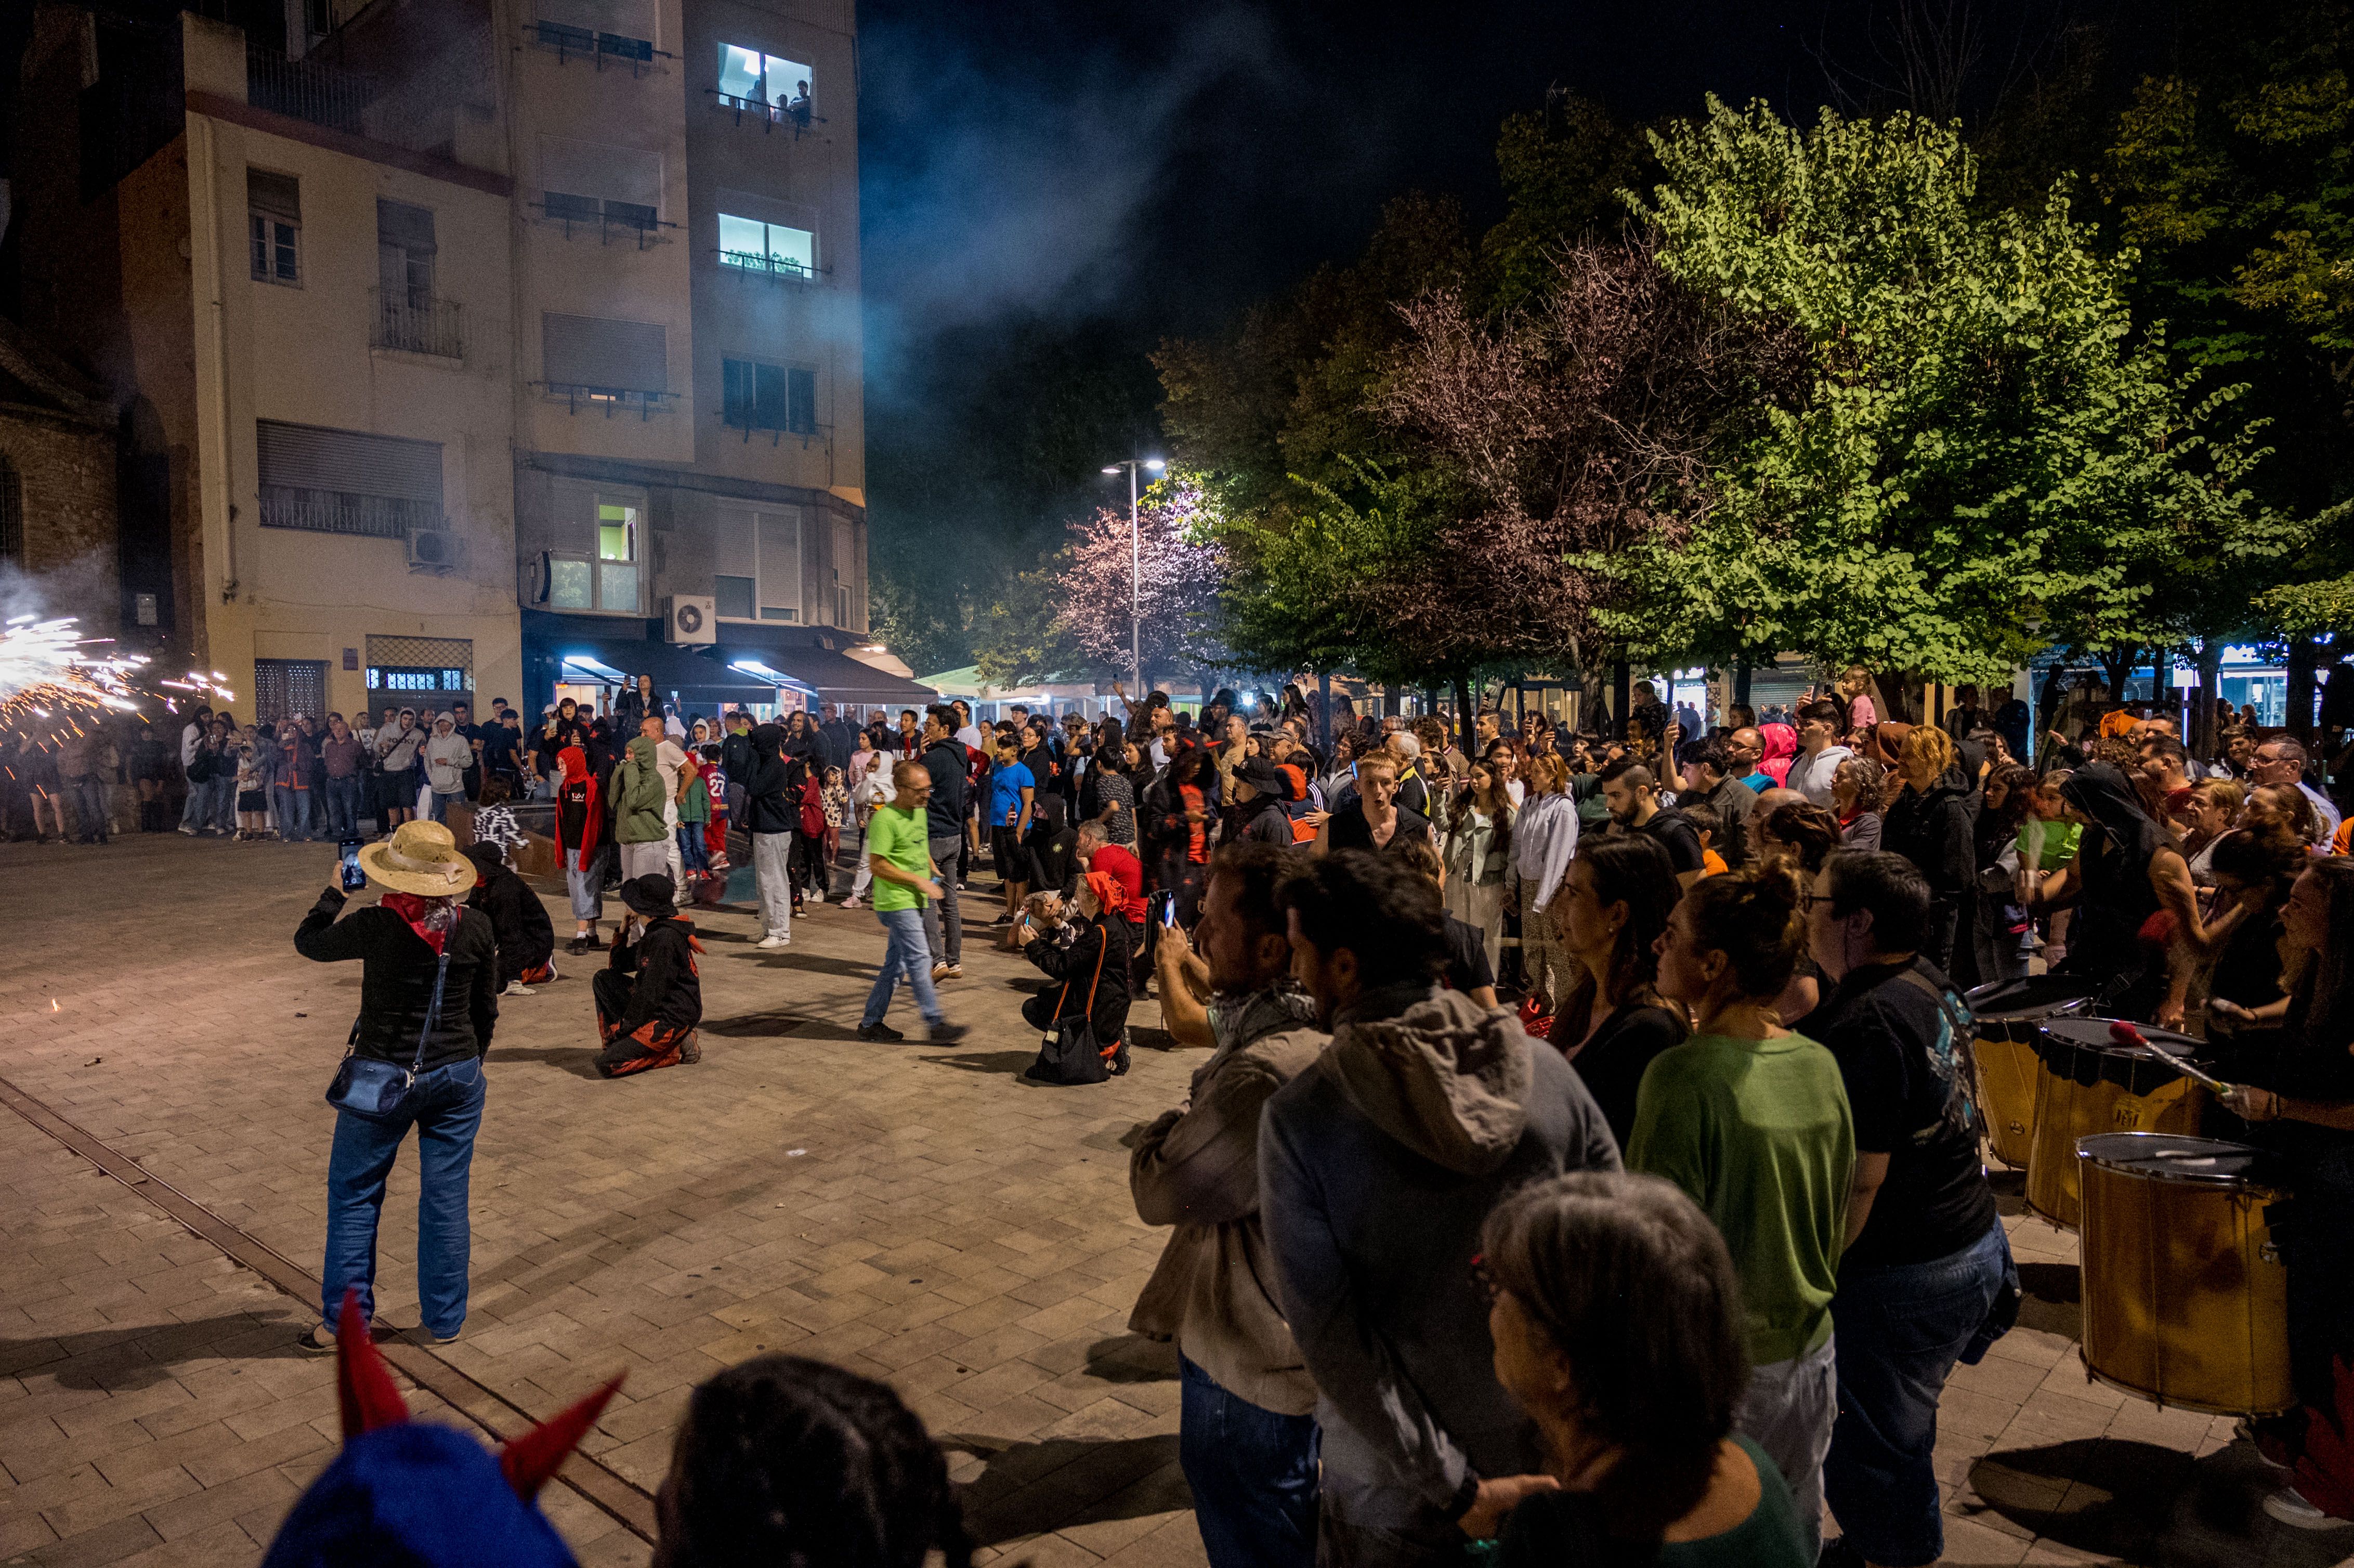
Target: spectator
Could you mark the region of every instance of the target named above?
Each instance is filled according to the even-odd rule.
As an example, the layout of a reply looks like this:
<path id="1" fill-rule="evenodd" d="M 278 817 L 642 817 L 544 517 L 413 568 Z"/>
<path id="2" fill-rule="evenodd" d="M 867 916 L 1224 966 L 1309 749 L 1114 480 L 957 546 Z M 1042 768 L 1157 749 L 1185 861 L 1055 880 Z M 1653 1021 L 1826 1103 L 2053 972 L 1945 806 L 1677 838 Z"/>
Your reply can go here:
<path id="1" fill-rule="evenodd" d="M 1840 714 L 1837 705 L 1826 699 L 1802 705 L 1797 713 L 1797 734 L 1798 748 L 1784 782 L 1789 788 L 1798 790 L 1809 803 L 1829 809 L 1836 800 L 1836 777 L 1840 767 L 1855 755 L 1850 747 L 1837 743 L 1840 733 Z"/>
<path id="2" fill-rule="evenodd" d="M 387 1105 L 359 1108 L 339 1104 L 328 1170 L 327 1236 L 323 1271 L 322 1320 L 301 1343 L 315 1352 L 333 1348 L 331 1330 L 347 1291 L 355 1291 L 361 1320 L 373 1318 L 376 1232 L 391 1166 L 411 1126 L 419 1135 L 418 1288 L 425 1330 L 438 1344 L 456 1340 L 466 1318 L 470 1244 L 468 1193 L 472 1156 L 484 1106 L 486 1056 L 498 1016 L 496 943 L 489 917 L 458 904 L 478 874 L 443 825 L 407 823 L 387 840 L 362 848 L 358 860 L 370 879 L 392 890 L 339 921 L 347 901 L 340 888 L 329 886 L 295 932 L 295 950 L 313 961 L 363 960 L 360 1007 L 349 1050 L 353 1056 L 392 1065 L 408 1073 L 407 1086 Z"/>
<path id="3" fill-rule="evenodd" d="M 1689 888 L 1705 871 L 1704 852 L 1689 821 L 1674 809 L 1659 805 L 1653 774 L 1642 765 L 1622 758 L 1603 767 L 1598 777 L 1615 829 L 1621 833 L 1641 832 L 1658 841 L 1666 852 L 1681 885 Z"/>
<path id="4" fill-rule="evenodd" d="M 1781 1026 L 1779 1006 L 1808 942 L 1800 878 L 1778 864 L 1701 882 L 1678 903 L 1660 944 L 1659 990 L 1692 1016 L 1693 1037 L 1660 1054 L 1643 1075 L 1628 1155 L 1629 1168 L 1665 1177 L 1691 1195 L 1724 1234 L 1743 1283 L 1753 1375 L 1735 1423 L 1772 1457 L 1795 1495 L 1808 1563 L 1817 1548 L 1822 1506 L 1821 1467 L 1836 1412 L 1831 1307 L 1854 1154 L 1852 1122 L 1837 1065 L 1824 1047 Z"/>
<path id="5" fill-rule="evenodd" d="M 1488 966 L 1492 972 L 1500 962 L 1506 894 L 1514 869 L 1514 808 L 1496 769 L 1490 762 L 1468 763 L 1464 780 L 1448 803 L 1444 842 L 1448 914 L 1481 931 Z"/>
<path id="6" fill-rule="evenodd" d="M 1684 769 L 1686 792 L 1678 796 L 1676 809 L 1689 814 L 1692 807 L 1704 804 L 1715 811 L 1718 823 L 1713 844 L 1728 869 L 1738 869 L 1747 861 L 1746 826 L 1759 797 L 1756 789 L 1727 774 L 1731 757 L 1723 742 L 1705 740 L 1691 747 Z"/>
<path id="7" fill-rule="evenodd" d="M 193 765 L 200 744 L 211 732 L 212 711 L 207 705 L 199 704 L 181 728 L 179 737 L 179 757 L 184 777 L 189 780 L 191 789 L 184 808 L 178 832 L 193 837 L 201 830 L 217 825 L 203 817 L 202 810 L 208 803 L 196 785 L 201 782 L 187 771 Z"/>
<path id="8" fill-rule="evenodd" d="M 1294 961 L 1333 1041 L 1314 1065 L 1275 1093 L 1264 1111 L 1258 1158 L 1262 1213 L 1280 1305 L 1317 1389 L 1322 1472 L 1319 1561 L 1370 1563 L 1453 1560 L 1469 1538 L 1492 1536 L 1539 1452 L 1526 1419 L 1497 1382 L 1482 1300 L 1469 1273 L 1482 1222 L 1504 1192 L 1575 1169 L 1616 1169 L 1617 1151 L 1599 1110 L 1556 1051 L 1535 1048 L 1506 1010 L 1483 1011 L 1431 983 L 1445 959 L 1439 897 L 1426 880 L 1388 857 L 1350 850 L 1319 858 L 1282 890 Z"/>
<path id="9" fill-rule="evenodd" d="M 356 836 L 363 799 L 366 750 L 340 714 L 328 715 L 329 735 L 320 747 L 325 787 L 326 821 L 329 836 L 338 839 Z"/>
<path id="10" fill-rule="evenodd" d="M 1181 1383 L 1180 1456 L 1212 1568 L 1286 1563 L 1306 1568 L 1315 1561 L 1317 1474 L 1316 1391 L 1271 1288 L 1272 1267 L 1261 1223 L 1256 1150 L 1267 1100 L 1316 1060 L 1327 1039 L 1310 1026 L 1311 1001 L 1290 981 L 1291 950 L 1276 895 L 1292 858 L 1273 845 L 1239 842 L 1224 847 L 1214 860 L 1195 936 L 1214 1002 L 1206 1018 L 1214 1053 L 1193 1074 L 1185 1103 L 1146 1127 L 1130 1159 L 1129 1183 L 1140 1218 L 1149 1224 L 1176 1226 L 1129 1321 L 1133 1332 L 1178 1344 Z M 1185 950 L 1187 938 L 1176 931 L 1161 946 L 1164 963 Z"/>
<path id="11" fill-rule="evenodd" d="M 553 925 L 540 898 L 505 863 L 501 844 L 478 840 L 464 852 L 481 878 L 468 897 L 467 907 L 482 911 L 490 920 L 497 951 L 497 985 L 501 994 L 531 995 L 533 986 L 555 980 Z"/>
<path id="12" fill-rule="evenodd" d="M 1878 761 L 1861 756 L 1851 756 L 1834 769 L 1832 811 L 1838 822 L 1843 847 L 1858 850 L 1875 850 L 1880 848 L 1882 824 L 1882 804 L 1885 798 L 1885 770 Z"/>
<path id="13" fill-rule="evenodd" d="M 1314 852 L 1320 855 L 1341 850 L 1383 851 L 1405 838 L 1429 838 L 1429 819 L 1399 804 L 1400 776 L 1394 754 L 1385 750 L 1365 755 L 1354 767 L 1359 796 L 1350 803 L 1334 810 L 1318 832 Z M 1182 756 L 1172 775 L 1182 770 L 1185 759 Z"/>
<path id="14" fill-rule="evenodd" d="M 1041 991 L 1023 1009 L 1025 1020 L 1052 1036 L 1060 1022 L 1087 1019 L 1111 1075 L 1124 1075 L 1130 1065 L 1125 1029 L 1131 999 L 1130 961 L 1128 925 L 1116 912 L 1120 891 L 1108 872 L 1092 872 L 1084 876 L 1070 914 L 1058 899 L 1042 900 L 1038 910 L 1024 908 L 1013 931 L 1027 960 L 1058 984 Z"/>
<path id="15" fill-rule="evenodd" d="M 892 1389 L 823 1361 L 769 1353 L 707 1378 L 690 1394 L 656 1506 L 658 1534 L 651 1568 L 748 1568 L 752 1564 L 823 1568 L 920 1568 L 936 1550 L 948 1568 L 970 1568 L 971 1549 L 941 1449 Z"/>
<path id="16" fill-rule="evenodd" d="M 1623 1149 L 1632 1134 L 1640 1084 L 1651 1061 L 1686 1037 L 1686 1025 L 1679 1012 L 1664 1005 L 1657 989 L 1658 945 L 1681 892 L 1662 847 L 1650 837 L 1612 835 L 1588 839 L 1570 863 L 1555 906 L 1564 948 L 1577 973 L 1556 1013 L 1550 1042 L 1571 1061 Z"/>
<path id="17" fill-rule="evenodd" d="M 598 1071 L 609 1078 L 701 1060 L 696 1033 L 703 1009 L 695 954 L 701 951 L 691 924 L 675 913 L 675 885 L 666 874 L 654 871 L 623 882 L 619 894 L 628 913 L 614 941 L 607 968 L 593 977 L 592 987 L 602 1048 L 597 1059 Z"/>
<path id="18" fill-rule="evenodd" d="M 429 817 L 434 821 L 446 822 L 451 803 L 466 794 L 466 774 L 474 767 L 472 741 L 458 732 L 455 715 L 446 712 L 435 717 L 432 736 L 426 741 L 422 753 L 429 795 Z"/>
<path id="19" fill-rule="evenodd" d="M 747 795 L 746 823 L 751 840 L 763 931 L 758 948 L 775 950 L 789 946 L 794 902 L 790 869 L 791 835 L 799 829 L 801 782 L 807 775 L 798 759 L 784 755 L 784 730 L 766 722 L 750 731 L 751 768 L 744 781 Z"/>
<path id="20" fill-rule="evenodd" d="M 2308 758 L 2303 746 L 2292 737 L 2280 736 L 2264 741 L 2253 750 L 2248 776 L 2253 784 L 2296 788 L 2306 799 L 2319 821 L 2318 829 L 2307 835 L 2311 842 L 2326 845 L 2331 842 L 2340 823 L 2342 815 L 2334 801 L 2305 781 L 2304 774 Z"/>
<path id="21" fill-rule="evenodd" d="M 1935 900 L 1921 953 L 1930 963 L 1966 988 L 1978 982 L 1974 935 L 1977 914 L 1978 867 L 1972 818 L 1976 780 L 1966 776 L 1953 742 L 1939 729 L 1925 725 L 1913 727 L 1899 745 L 1898 768 L 1904 782 L 1882 823 L 1881 847 L 1910 861 L 1926 880 Z"/>
<path id="22" fill-rule="evenodd" d="M 396 826 L 414 817 L 419 797 L 417 773 L 419 754 L 428 736 L 417 727 L 415 710 L 405 708 L 376 730 L 373 747 L 376 758 L 376 813 L 383 832 L 388 835 Z"/>
<path id="23" fill-rule="evenodd" d="M 1748 1376 L 1740 1286 L 1723 1241 L 1690 1198 L 1666 1181 L 1629 1173 L 1583 1171 L 1522 1189 L 1502 1202 L 1483 1228 L 1480 1272 L 1490 1296 L 1490 1321 L 1499 1380 L 1535 1419 L 1555 1468 L 1532 1484 L 1503 1526 L 1499 1568 L 1653 1561 L 1686 1568 L 1814 1568 L 1788 1489 L 1763 1448 L 1734 1430 L 1734 1415 Z"/>
<path id="24" fill-rule="evenodd" d="M 1970 1015 L 1919 950 L 1932 901 L 1926 881 L 1901 855 L 1840 851 L 1812 880 L 1808 938 L 1819 967 L 1838 987 L 1797 1031 L 1825 1044 L 1837 1062 L 1852 1116 L 1856 1153 L 1834 1306 L 1839 1413 L 1824 1472 L 1826 1498 L 1846 1533 L 1825 1546 L 1824 1563 L 1924 1568 L 1942 1557 L 1941 1493 L 1933 1464 L 1939 1396 L 1955 1362 L 1984 1354 L 1988 1317 L 2016 1274 L 1979 1154 L 1980 1127 L 1967 1074 Z"/>
<path id="25" fill-rule="evenodd" d="M 968 779 L 967 746 L 956 739 L 957 710 L 935 705 L 928 709 L 920 731 L 904 755 L 917 758 L 931 781 L 925 806 L 929 840 L 927 852 L 936 869 L 954 862 L 963 849 Z M 960 960 L 962 927 L 960 899 L 960 883 L 943 875 L 940 889 L 921 905 L 922 925 L 931 961 L 930 981 L 962 978 Z M 903 727 L 913 715 L 904 713 Z"/>

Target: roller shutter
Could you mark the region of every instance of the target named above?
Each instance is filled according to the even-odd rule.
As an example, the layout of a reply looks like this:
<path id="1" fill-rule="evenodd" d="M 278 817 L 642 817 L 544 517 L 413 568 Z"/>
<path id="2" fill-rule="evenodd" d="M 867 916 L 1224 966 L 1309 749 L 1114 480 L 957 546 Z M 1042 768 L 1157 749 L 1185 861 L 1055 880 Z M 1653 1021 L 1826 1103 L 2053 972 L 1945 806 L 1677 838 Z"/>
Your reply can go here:
<path id="1" fill-rule="evenodd" d="M 658 393 L 667 392 L 666 330 L 663 324 L 546 313 L 543 316 L 543 378 L 552 387 L 578 387 L 603 390 Z"/>
<path id="2" fill-rule="evenodd" d="M 391 498 L 428 504 L 438 513 L 444 498 L 441 443 L 262 420 L 257 424 L 260 483 L 266 486 Z"/>

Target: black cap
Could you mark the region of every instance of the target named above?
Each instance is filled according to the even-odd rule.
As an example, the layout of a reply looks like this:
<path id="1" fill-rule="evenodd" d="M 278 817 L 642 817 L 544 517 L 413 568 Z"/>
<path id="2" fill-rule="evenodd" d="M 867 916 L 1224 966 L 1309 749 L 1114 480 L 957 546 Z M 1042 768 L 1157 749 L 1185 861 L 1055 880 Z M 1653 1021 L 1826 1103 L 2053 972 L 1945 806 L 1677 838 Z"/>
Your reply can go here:
<path id="1" fill-rule="evenodd" d="M 626 908 L 652 919 L 670 918 L 674 916 L 675 885 L 671 877 L 663 873 L 653 873 L 623 882 L 618 893 Z"/>
<path id="2" fill-rule="evenodd" d="M 1288 798 L 1289 791 L 1288 783 L 1277 765 L 1271 760 L 1262 756 L 1253 755 L 1234 769 L 1234 776 L 1238 781 L 1247 783 L 1261 794 Z"/>

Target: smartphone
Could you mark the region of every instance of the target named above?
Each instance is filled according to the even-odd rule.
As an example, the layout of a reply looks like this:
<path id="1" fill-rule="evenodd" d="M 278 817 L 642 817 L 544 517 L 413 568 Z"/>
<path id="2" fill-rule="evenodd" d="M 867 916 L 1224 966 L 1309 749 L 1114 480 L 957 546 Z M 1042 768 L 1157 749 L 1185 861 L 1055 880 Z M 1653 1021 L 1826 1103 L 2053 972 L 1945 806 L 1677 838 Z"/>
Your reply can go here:
<path id="1" fill-rule="evenodd" d="M 366 875 L 358 862 L 358 855 L 363 841 L 355 836 L 340 841 L 339 850 L 341 886 L 347 893 L 355 892 L 366 886 Z"/>
<path id="2" fill-rule="evenodd" d="M 1159 895 L 1161 901 L 1161 924 L 1165 928 L 1176 926 L 1174 894 L 1164 892 Z"/>

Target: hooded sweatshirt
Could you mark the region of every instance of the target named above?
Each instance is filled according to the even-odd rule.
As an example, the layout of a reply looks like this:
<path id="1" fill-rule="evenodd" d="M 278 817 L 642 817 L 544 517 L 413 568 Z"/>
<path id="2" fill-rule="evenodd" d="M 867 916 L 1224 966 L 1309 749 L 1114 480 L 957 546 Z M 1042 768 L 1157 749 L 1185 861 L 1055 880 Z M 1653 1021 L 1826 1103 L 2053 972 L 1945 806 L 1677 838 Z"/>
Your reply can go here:
<path id="1" fill-rule="evenodd" d="M 658 765 L 656 743 L 642 735 L 628 741 L 626 759 L 615 774 L 615 840 L 621 843 L 642 843 L 663 841 L 670 835 L 664 821 L 664 806 L 668 798 Z"/>
<path id="2" fill-rule="evenodd" d="M 780 726 L 762 724 L 751 730 L 750 738 L 754 758 L 748 776 L 742 780 L 747 789 L 747 831 L 754 835 L 795 832 L 800 827 L 800 797 L 795 776 L 803 770 L 798 760 L 783 755 L 784 733 Z"/>
<path id="3" fill-rule="evenodd" d="M 1426 1529 L 1460 1516 L 1480 1478 L 1533 1472 L 1542 1467 L 1534 1427 L 1495 1379 L 1486 1301 L 1471 1274 L 1484 1220 L 1503 1192 L 1576 1169 L 1617 1170 L 1619 1154 L 1602 1113 L 1559 1052 L 1534 1049 L 1508 1009 L 1482 1010 L 1463 995 L 1416 985 L 1372 993 L 1339 1015 L 1331 1046 L 1267 1102 L 1258 1145 L 1260 1211 L 1284 1314 L 1319 1392 L 1324 1505 L 1352 1525 Z"/>

